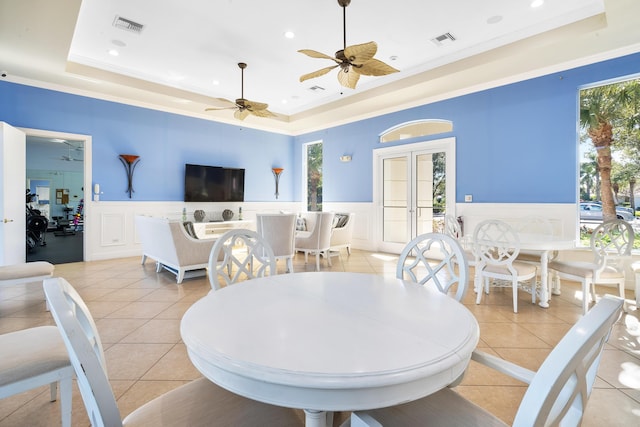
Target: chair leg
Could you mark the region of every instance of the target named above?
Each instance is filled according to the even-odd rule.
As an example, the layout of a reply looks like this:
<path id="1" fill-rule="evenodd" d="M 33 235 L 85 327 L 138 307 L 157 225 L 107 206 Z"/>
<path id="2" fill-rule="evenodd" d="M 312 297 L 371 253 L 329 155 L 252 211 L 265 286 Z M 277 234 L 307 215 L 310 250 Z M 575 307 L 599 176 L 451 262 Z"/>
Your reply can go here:
<path id="1" fill-rule="evenodd" d="M 535 304 L 536 302 L 537 281 L 537 273 L 533 278 L 531 282 L 532 300 L 532 304 Z"/>
<path id="2" fill-rule="evenodd" d="M 60 408 L 62 420 L 62 427 L 71 427 L 72 409 L 72 377 L 60 380 Z"/>
<path id="3" fill-rule="evenodd" d="M 477 291 L 476 300 L 476 304 L 480 304 L 482 298 L 483 292 L 483 279 L 480 277 L 476 276 L 474 280 L 476 289 Z"/>
<path id="4" fill-rule="evenodd" d="M 351 255 L 351 247 L 349 244 L 346 248 L 349 256 Z"/>
<path id="5" fill-rule="evenodd" d="M 294 272 L 293 265 L 292 257 L 288 257 L 287 259 L 286 257 L 286 273 L 292 273 Z"/>
<path id="6" fill-rule="evenodd" d="M 325 255 L 327 259 L 328 266 L 332 266 L 330 250 L 328 250 L 324 253 L 327 255 Z"/>
<path id="7" fill-rule="evenodd" d="M 517 279 L 514 278 L 512 281 L 512 286 L 513 292 L 512 290 L 513 298 L 513 303 L 514 313 L 518 313 L 518 283 Z"/>
<path id="8" fill-rule="evenodd" d="M 316 252 L 316 271 L 320 271 L 320 252 Z"/>
<path id="9" fill-rule="evenodd" d="M 584 315 L 587 313 L 590 300 L 591 292 L 591 284 L 586 281 L 582 283 L 583 298 L 582 307 L 582 314 Z"/>

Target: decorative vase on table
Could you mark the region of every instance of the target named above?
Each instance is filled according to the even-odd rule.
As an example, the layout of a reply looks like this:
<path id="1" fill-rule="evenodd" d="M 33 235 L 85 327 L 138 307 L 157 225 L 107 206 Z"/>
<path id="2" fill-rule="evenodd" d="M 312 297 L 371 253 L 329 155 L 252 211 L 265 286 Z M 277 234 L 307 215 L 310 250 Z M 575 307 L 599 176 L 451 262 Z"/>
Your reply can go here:
<path id="1" fill-rule="evenodd" d="M 222 216 L 224 221 L 228 221 L 232 219 L 234 214 L 233 211 L 229 210 L 230 209 L 226 209 L 222 212 Z"/>
<path id="2" fill-rule="evenodd" d="M 195 210 L 193 215 L 196 222 L 202 222 L 206 216 L 205 211 L 201 210 Z"/>

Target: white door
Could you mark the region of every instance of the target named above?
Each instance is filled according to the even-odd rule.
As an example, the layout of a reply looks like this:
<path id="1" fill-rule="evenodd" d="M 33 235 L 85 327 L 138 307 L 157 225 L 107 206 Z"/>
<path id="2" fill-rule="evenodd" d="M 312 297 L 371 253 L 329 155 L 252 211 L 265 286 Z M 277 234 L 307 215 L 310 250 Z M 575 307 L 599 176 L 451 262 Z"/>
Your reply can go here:
<path id="1" fill-rule="evenodd" d="M 385 252 L 400 253 L 406 244 L 415 237 L 424 233 L 441 231 L 445 213 L 454 214 L 455 204 L 455 138 L 447 139 L 377 150 L 376 157 L 378 166 L 375 174 L 378 182 L 376 206 L 378 206 L 377 222 L 380 233 L 378 241 L 378 249 Z"/>
<path id="2" fill-rule="evenodd" d="M 0 226 L 0 265 L 7 265 L 26 262 L 26 197 L 25 188 L 26 151 L 25 147 L 26 135 L 21 131 L 3 122 L 0 122 L 0 152 L 2 156 L 0 163 L 0 217 L 1 221 Z"/>

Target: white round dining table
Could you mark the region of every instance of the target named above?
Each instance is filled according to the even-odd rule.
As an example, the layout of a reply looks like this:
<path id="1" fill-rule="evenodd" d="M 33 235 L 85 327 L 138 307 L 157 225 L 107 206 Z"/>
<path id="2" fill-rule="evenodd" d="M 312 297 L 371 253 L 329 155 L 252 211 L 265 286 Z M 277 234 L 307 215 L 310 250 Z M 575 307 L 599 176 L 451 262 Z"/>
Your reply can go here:
<path id="1" fill-rule="evenodd" d="M 430 287 L 380 275 L 338 272 L 306 272 L 271 276 L 238 283 L 210 293 L 188 309 L 181 322 L 181 335 L 193 365 L 209 380 L 237 394 L 266 403 L 305 410 L 307 427 L 325 424 L 325 411 L 348 411 L 380 408 L 418 399 L 437 391 L 456 381 L 464 372 L 480 337 L 477 320 L 464 305 Z"/>

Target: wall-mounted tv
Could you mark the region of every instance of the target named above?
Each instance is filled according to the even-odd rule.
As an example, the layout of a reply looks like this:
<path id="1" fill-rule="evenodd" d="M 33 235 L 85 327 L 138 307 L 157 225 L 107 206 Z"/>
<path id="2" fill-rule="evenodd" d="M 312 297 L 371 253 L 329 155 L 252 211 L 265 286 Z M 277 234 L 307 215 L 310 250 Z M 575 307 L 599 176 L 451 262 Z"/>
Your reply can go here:
<path id="1" fill-rule="evenodd" d="M 245 170 L 240 168 L 232 168 L 186 164 L 185 167 L 185 191 L 184 202 L 240 202 L 244 201 L 244 184 Z"/>

